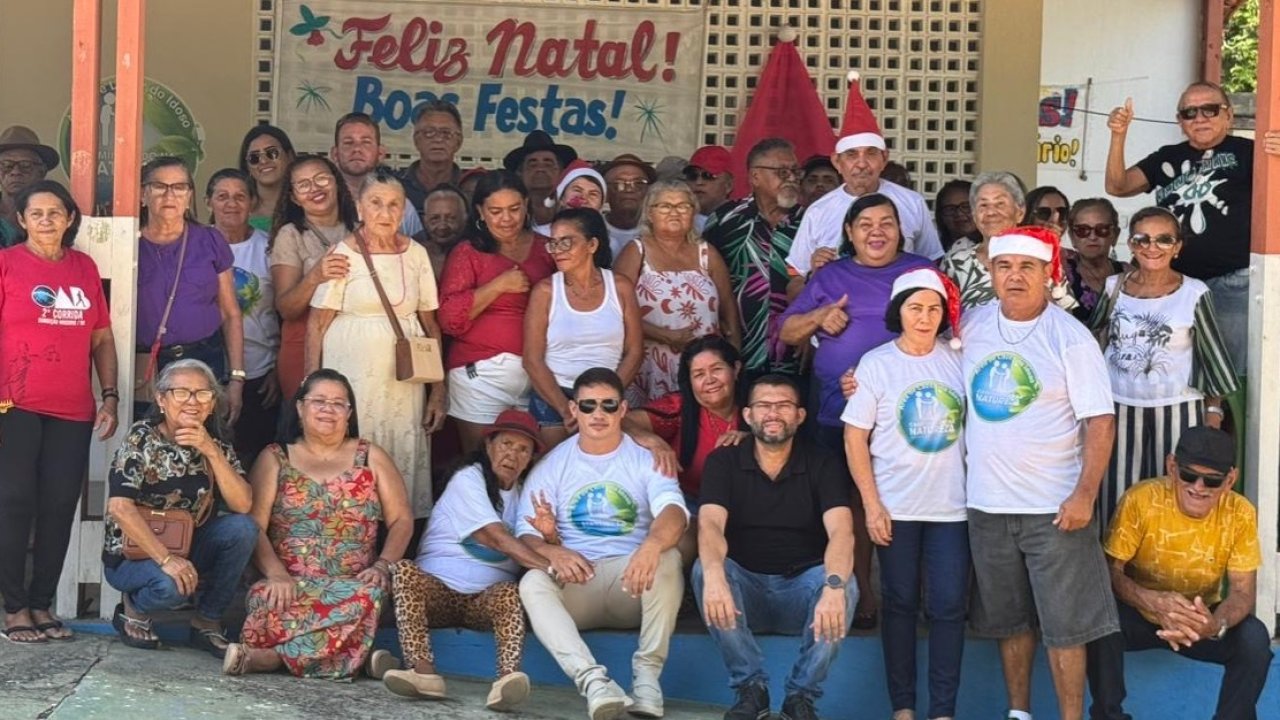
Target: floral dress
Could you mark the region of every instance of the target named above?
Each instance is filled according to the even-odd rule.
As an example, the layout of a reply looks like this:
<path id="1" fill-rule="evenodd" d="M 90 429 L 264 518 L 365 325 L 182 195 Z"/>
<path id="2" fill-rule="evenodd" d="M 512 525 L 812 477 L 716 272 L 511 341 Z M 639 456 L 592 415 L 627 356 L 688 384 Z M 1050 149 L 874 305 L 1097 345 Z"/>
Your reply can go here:
<path id="1" fill-rule="evenodd" d="M 370 443 L 361 439 L 351 468 L 330 479 L 318 482 L 291 465 L 285 451 L 278 444 L 267 448 L 280 462 L 277 491 L 267 532 L 269 542 L 290 575 L 297 580 L 296 599 L 285 612 L 277 612 L 267 600 L 265 579 L 250 589 L 242 638 L 247 647 L 274 649 L 294 676 L 348 680 L 356 674 L 371 650 L 384 597 L 384 590 L 354 577 L 373 563 L 378 525 L 382 512 L 374 474 L 366 464 Z"/>
<path id="2" fill-rule="evenodd" d="M 642 321 L 666 329 L 680 329 L 692 327 L 695 337 L 716 334 L 718 330 L 720 297 L 708 270 L 708 247 L 706 241 L 699 241 L 699 270 L 656 272 L 648 264 L 642 240 L 635 240 L 642 257 L 642 268 L 636 283 L 635 290 Z M 679 354 L 667 345 L 646 339 L 640 368 L 627 399 L 633 407 L 640 407 L 650 400 L 678 391 Z"/>

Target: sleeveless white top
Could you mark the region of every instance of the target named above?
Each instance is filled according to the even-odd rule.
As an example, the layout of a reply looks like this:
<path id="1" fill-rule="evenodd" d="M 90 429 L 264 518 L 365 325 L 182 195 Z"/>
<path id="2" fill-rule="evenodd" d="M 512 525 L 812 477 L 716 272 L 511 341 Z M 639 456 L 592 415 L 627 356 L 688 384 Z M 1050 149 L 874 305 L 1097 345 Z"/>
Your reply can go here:
<path id="1" fill-rule="evenodd" d="M 613 274 L 610 270 L 602 269 L 605 292 L 604 299 L 600 306 L 590 311 L 578 311 L 571 307 L 568 300 L 562 271 L 552 274 L 552 300 L 549 312 L 547 332 L 546 362 L 560 387 L 571 388 L 579 374 L 592 367 L 617 368 L 622 354 L 624 339 L 624 320 Z"/>

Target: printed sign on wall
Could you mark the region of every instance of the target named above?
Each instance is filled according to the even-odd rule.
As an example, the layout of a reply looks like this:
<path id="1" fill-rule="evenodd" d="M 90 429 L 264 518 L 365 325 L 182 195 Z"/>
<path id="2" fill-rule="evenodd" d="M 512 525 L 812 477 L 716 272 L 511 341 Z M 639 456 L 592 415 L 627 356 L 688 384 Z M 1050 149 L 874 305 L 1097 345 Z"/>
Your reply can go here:
<path id="1" fill-rule="evenodd" d="M 463 155 L 494 158 L 519 145 L 526 133 L 540 128 L 588 158 L 608 158 L 627 151 L 655 160 L 670 154 L 688 154 L 698 145 L 705 19 L 702 9 L 609 7 L 605 14 L 583 6 L 552 6 L 491 2 L 413 2 L 406 0 L 283 0 L 278 3 L 275 98 L 276 122 L 301 150 L 327 150 L 332 144 L 334 122 L 345 112 L 366 112 L 378 122 L 389 153 L 414 155 L 411 124 L 414 108 L 437 98 L 454 102 L 463 117 Z"/>

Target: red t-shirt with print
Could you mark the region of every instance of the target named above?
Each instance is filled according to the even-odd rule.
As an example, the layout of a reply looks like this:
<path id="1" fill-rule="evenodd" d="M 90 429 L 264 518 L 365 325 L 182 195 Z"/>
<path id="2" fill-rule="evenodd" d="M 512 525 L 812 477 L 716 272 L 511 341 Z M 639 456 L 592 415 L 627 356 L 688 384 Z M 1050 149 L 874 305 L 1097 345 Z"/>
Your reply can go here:
<path id="1" fill-rule="evenodd" d="M 716 443 L 723 434 L 731 430 L 737 430 L 736 411 L 733 420 L 723 420 L 702 406 L 699 410 L 699 430 L 697 443 L 690 461 L 679 474 L 679 485 L 684 492 L 697 499 L 700 495 L 702 472 L 708 456 L 716 447 Z M 681 455 L 680 422 L 683 401 L 680 393 L 671 393 L 655 399 L 643 408 L 649 417 L 653 432 L 669 444 L 677 455 Z"/>
<path id="2" fill-rule="evenodd" d="M 53 261 L 40 257 L 23 244 L 0 251 L 0 402 L 12 401 L 16 408 L 65 420 L 92 421 L 97 409 L 92 390 L 90 371 L 92 332 L 110 325 L 109 313 L 96 263 L 86 254 L 68 248 L 61 260 Z"/>

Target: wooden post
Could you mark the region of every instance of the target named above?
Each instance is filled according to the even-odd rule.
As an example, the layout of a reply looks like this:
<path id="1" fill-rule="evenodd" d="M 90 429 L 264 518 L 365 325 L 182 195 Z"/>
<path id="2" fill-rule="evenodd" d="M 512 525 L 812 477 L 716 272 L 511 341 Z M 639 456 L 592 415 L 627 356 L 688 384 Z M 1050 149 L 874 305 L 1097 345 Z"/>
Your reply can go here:
<path id="1" fill-rule="evenodd" d="M 1261 139 L 1266 130 L 1280 130 L 1280 50 L 1275 46 L 1280 34 L 1280 16 L 1276 0 L 1260 0 L 1260 15 L 1256 127 L 1259 141 L 1255 147 L 1251 251 L 1253 271 L 1251 293 L 1248 376 L 1255 379 L 1274 378 L 1280 369 L 1280 204 L 1273 201 L 1280 196 L 1280 157 L 1263 153 Z M 1257 507 L 1263 564 L 1259 572 L 1256 613 L 1274 635 L 1280 610 L 1280 595 L 1278 537 L 1280 533 L 1280 412 L 1280 389 L 1275 382 L 1256 380 L 1249 383 L 1246 466 L 1255 474 L 1247 484 L 1248 495 Z"/>
<path id="2" fill-rule="evenodd" d="M 1225 4 L 1228 0 L 1204 0 L 1204 18 L 1201 79 L 1208 82 L 1221 83 L 1222 57 L 1226 17 Z"/>
<path id="3" fill-rule="evenodd" d="M 101 0 L 75 0 L 73 11 L 73 35 L 71 133 L 69 166 L 70 192 L 83 214 L 95 214 L 98 146 L 100 61 Z"/>
<path id="4" fill-rule="evenodd" d="M 120 0 L 117 11 L 117 45 L 114 156 L 113 215 L 119 217 L 137 217 L 139 212 L 142 139 L 142 106 L 144 87 L 145 0 Z"/>

